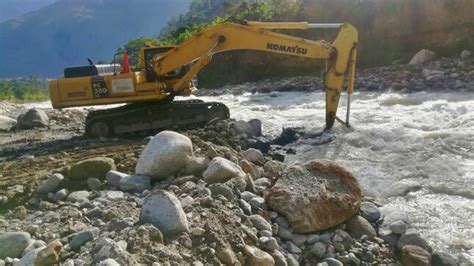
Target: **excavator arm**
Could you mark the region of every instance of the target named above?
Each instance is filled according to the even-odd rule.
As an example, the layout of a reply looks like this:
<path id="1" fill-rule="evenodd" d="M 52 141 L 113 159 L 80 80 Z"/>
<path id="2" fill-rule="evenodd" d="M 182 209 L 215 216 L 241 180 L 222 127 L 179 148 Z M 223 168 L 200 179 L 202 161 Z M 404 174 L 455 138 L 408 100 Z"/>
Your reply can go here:
<path id="1" fill-rule="evenodd" d="M 347 94 L 353 93 L 358 36 L 357 30 L 351 25 L 347 23 L 339 24 L 311 24 L 303 22 L 299 23 L 277 23 L 247 22 L 247 25 L 242 25 L 227 23 L 208 28 L 192 37 L 180 45 L 173 48 L 166 52 L 156 56 L 153 61 L 153 70 L 158 77 L 163 76 L 186 65 L 192 65 L 186 74 L 177 82 L 168 86 L 176 94 L 190 94 L 189 88 L 185 85 L 207 64 L 212 60 L 212 55 L 217 53 L 235 50 L 254 50 L 321 60 L 326 60 L 326 72 L 324 77 L 326 89 L 326 129 L 330 129 L 336 120 L 348 126 L 350 101 L 348 96 L 347 114 L 345 123 L 336 116 L 339 101 L 345 80 L 348 79 Z M 336 40 L 331 44 L 325 41 L 314 41 L 269 31 L 273 29 L 307 29 L 310 28 L 340 28 Z"/>

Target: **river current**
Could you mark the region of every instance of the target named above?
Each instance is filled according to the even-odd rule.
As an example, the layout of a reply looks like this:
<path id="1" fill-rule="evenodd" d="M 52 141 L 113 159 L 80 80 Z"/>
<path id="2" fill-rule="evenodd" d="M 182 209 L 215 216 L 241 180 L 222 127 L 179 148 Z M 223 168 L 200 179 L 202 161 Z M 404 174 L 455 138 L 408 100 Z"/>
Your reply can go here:
<path id="1" fill-rule="evenodd" d="M 384 204 L 383 210 L 388 213 L 392 210 L 402 211 L 410 222 L 429 242 L 435 249 L 462 256 L 466 261 L 474 261 L 474 93 L 463 94 L 457 93 L 422 92 L 407 94 L 359 92 L 352 95 L 351 116 L 351 128 L 346 128 L 336 122 L 334 129 L 335 140 L 326 145 L 315 145 L 315 139 L 301 139 L 290 146 L 297 151 L 296 155 L 286 155 L 286 163 L 301 163 L 314 159 L 331 159 L 345 166 L 353 172 L 358 179 L 366 195 L 380 198 Z M 225 95 L 214 97 L 200 97 L 207 101 L 217 101 L 225 103 L 230 109 L 232 118 L 246 120 L 257 118 L 262 121 L 264 134 L 278 135 L 283 127 L 305 127 L 306 131 L 318 133 L 324 125 L 325 93 L 283 92 L 275 92 L 270 94 Z M 341 98 L 340 118 L 345 118 L 345 98 Z"/>

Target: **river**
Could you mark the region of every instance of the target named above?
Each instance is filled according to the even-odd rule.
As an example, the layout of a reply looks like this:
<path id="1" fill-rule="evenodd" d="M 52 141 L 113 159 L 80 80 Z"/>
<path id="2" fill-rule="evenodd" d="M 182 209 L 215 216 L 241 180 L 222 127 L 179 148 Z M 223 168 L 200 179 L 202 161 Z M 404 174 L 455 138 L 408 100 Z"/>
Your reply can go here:
<path id="1" fill-rule="evenodd" d="M 377 197 L 383 200 L 385 210 L 394 209 L 403 211 L 412 225 L 419 230 L 435 249 L 462 256 L 469 261 L 474 261 L 474 94 L 420 92 L 409 94 L 360 92 L 352 95 L 351 116 L 352 128 L 348 129 L 336 123 L 334 128 L 335 140 L 327 145 L 314 145 L 315 139 L 302 139 L 290 146 L 297 151 L 296 155 L 287 155 L 286 163 L 301 163 L 313 159 L 329 159 L 334 160 L 350 169 L 357 177 L 366 195 Z M 264 134 L 278 135 L 283 127 L 304 127 L 310 131 L 318 132 L 324 126 L 324 93 L 277 92 L 269 94 L 224 95 L 215 97 L 200 97 L 206 100 L 224 102 L 230 109 L 232 118 L 246 120 L 256 117 L 262 121 Z M 339 109 L 340 117 L 345 117 L 345 106 Z M 347 99 L 341 98 L 341 104 Z"/>

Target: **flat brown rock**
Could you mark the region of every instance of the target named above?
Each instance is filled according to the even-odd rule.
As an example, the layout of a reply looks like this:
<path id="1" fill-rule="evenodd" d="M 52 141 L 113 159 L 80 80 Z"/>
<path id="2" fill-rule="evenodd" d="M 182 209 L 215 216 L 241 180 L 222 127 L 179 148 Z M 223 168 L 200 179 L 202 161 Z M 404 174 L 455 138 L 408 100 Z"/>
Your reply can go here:
<path id="1" fill-rule="evenodd" d="M 309 162 L 302 167 L 291 167 L 283 173 L 282 177 L 278 179 L 274 186 L 265 191 L 264 196 L 269 207 L 285 216 L 294 230 L 299 233 L 305 233 L 327 229 L 345 221 L 359 211 L 361 200 L 361 190 L 356 179 L 349 171 L 333 162 L 322 160 L 315 160 Z"/>

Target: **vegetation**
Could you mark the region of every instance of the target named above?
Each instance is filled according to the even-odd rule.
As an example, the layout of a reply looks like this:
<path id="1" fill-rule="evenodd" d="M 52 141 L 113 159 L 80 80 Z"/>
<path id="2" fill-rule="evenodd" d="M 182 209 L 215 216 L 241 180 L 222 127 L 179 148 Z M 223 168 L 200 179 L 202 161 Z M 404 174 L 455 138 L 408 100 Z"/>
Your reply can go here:
<path id="1" fill-rule="evenodd" d="M 31 76 L 25 79 L 9 80 L 0 80 L 0 100 L 5 100 L 17 102 L 32 101 L 43 101 L 49 99 L 48 90 L 48 83 L 46 79 L 41 79 Z"/>

